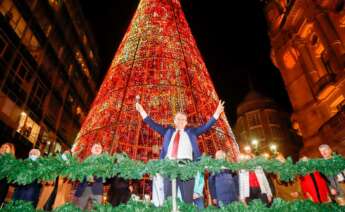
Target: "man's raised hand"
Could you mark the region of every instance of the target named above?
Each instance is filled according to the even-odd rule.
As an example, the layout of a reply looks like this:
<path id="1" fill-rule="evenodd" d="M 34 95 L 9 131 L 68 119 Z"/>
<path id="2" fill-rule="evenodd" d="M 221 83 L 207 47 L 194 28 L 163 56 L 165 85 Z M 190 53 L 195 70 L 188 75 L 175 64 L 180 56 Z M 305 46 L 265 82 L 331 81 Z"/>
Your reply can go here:
<path id="1" fill-rule="evenodd" d="M 224 106 L 225 102 L 221 100 L 220 100 L 216 109 L 215 114 L 220 115 L 224 110 Z"/>
<path id="2" fill-rule="evenodd" d="M 137 102 L 135 105 L 136 110 L 140 113 L 142 113 L 144 111 L 143 106 L 139 103 Z"/>

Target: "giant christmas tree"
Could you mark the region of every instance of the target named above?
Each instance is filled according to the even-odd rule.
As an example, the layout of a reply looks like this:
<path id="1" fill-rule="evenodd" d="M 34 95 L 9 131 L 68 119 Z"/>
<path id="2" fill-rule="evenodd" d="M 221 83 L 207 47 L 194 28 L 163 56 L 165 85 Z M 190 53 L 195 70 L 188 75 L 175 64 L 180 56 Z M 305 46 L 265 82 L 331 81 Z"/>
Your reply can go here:
<path id="1" fill-rule="evenodd" d="M 197 126 L 206 122 L 213 113 L 219 100 L 207 70 L 182 10 L 179 0 L 141 0 L 128 29 L 119 47 L 97 95 L 77 137 L 74 150 L 81 159 L 90 154 L 90 149 L 93 143 L 101 143 L 106 151 L 111 153 L 120 152 L 125 152 L 133 159 L 146 161 L 153 158 L 158 158 L 162 141 L 162 137 L 146 126 L 135 109 L 136 96 L 140 96 L 140 101 L 151 117 L 159 123 L 166 125 L 173 123 L 173 116 L 178 111 L 185 111 L 188 115 L 188 120 L 191 126 Z M 199 144 L 201 151 L 212 154 L 217 150 L 222 149 L 230 153 L 232 160 L 237 160 L 238 148 L 230 126 L 224 114 L 210 131 L 199 138 Z"/>

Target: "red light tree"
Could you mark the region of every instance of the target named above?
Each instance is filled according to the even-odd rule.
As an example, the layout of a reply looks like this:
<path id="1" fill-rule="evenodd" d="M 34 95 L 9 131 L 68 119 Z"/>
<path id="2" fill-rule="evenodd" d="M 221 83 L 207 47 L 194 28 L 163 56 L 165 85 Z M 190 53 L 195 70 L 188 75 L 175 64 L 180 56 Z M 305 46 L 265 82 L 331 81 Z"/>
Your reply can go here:
<path id="1" fill-rule="evenodd" d="M 77 137 L 74 150 L 81 159 L 90 154 L 90 149 L 93 143 L 101 143 L 106 151 L 110 153 L 121 152 L 126 152 L 131 158 L 145 161 L 159 157 L 159 153 L 162 142 L 161 136 L 150 129 L 143 123 L 141 118 L 135 109 L 135 98 L 138 94 L 141 98 L 141 103 L 153 119 L 164 125 L 172 124 L 174 114 L 179 111 L 185 111 L 188 115 L 188 121 L 191 126 L 196 126 L 206 122 L 213 113 L 219 101 L 212 82 L 182 10 L 179 0 L 141 0 L 128 29 L 118 49 L 97 95 Z M 199 144 L 201 151 L 210 154 L 214 154 L 216 150 L 222 149 L 229 153 L 232 160 L 237 160 L 238 154 L 238 147 L 229 124 L 224 113 L 211 130 L 199 138 Z"/>

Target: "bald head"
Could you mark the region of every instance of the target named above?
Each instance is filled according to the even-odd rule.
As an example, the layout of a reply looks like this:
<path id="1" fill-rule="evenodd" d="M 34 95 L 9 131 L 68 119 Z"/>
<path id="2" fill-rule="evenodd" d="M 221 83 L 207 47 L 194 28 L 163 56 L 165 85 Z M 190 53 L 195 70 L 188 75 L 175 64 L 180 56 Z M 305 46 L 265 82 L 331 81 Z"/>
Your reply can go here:
<path id="1" fill-rule="evenodd" d="M 225 160 L 226 158 L 226 153 L 222 150 L 218 150 L 215 155 L 215 159 L 220 160 Z"/>

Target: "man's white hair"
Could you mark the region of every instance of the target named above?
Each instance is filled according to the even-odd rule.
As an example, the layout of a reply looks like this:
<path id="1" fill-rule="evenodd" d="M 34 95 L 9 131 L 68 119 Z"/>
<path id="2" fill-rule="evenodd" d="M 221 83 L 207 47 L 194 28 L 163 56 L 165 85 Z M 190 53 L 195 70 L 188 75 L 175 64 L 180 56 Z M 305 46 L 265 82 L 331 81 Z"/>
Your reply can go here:
<path id="1" fill-rule="evenodd" d="M 329 145 L 327 144 L 321 144 L 318 149 L 320 150 L 325 149 L 331 149 Z"/>
<path id="2" fill-rule="evenodd" d="M 175 117 L 179 114 L 184 115 L 186 118 L 187 116 L 188 115 L 184 112 L 180 111 L 176 113 L 174 117 Z"/>

